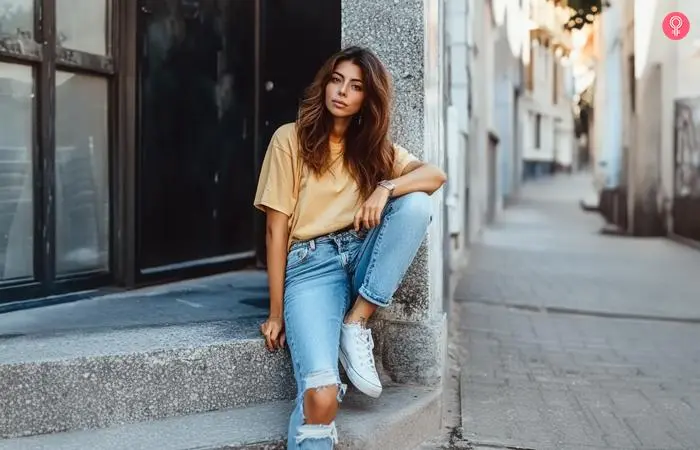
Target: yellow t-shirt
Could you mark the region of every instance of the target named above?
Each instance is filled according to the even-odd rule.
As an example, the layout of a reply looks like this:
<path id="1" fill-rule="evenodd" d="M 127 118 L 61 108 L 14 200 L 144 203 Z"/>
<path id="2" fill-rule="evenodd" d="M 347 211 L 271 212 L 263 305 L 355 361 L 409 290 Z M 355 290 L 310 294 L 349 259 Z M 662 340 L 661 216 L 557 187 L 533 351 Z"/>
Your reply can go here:
<path id="1" fill-rule="evenodd" d="M 319 177 L 302 164 L 298 156 L 298 141 L 295 123 L 288 123 L 277 129 L 270 142 L 262 166 L 254 202 L 255 207 L 262 210 L 266 207 L 279 211 L 289 216 L 289 231 L 290 242 L 307 240 L 346 228 L 353 223 L 355 214 L 361 205 L 361 199 L 357 184 L 343 164 L 343 145 L 331 143 L 331 157 L 333 162 L 329 170 Z M 403 148 L 394 144 L 396 153 L 393 178 L 399 177 L 407 165 L 418 159 Z"/>

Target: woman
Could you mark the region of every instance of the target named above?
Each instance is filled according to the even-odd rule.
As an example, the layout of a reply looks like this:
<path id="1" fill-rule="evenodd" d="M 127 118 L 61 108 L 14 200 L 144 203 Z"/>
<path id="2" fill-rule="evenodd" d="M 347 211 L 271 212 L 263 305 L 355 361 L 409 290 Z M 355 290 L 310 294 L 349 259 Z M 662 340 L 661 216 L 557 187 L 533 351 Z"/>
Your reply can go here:
<path id="1" fill-rule="evenodd" d="M 332 56 L 320 70 L 301 103 L 297 122 L 281 126 L 271 139 L 261 171 L 254 206 L 266 212 L 266 233 L 270 302 L 269 318 L 261 326 L 267 348 L 272 351 L 289 344 L 298 390 L 297 404 L 290 420 L 288 449 L 331 449 L 337 438 L 334 419 L 345 389 L 339 378 L 339 359 L 353 385 L 367 395 L 378 398 L 382 389 L 372 356 L 373 340 L 367 322 L 377 308 L 387 306 L 422 242 L 431 219 L 431 202 L 429 196 L 444 184 L 446 176 L 439 168 L 419 161 L 403 148 L 389 141 L 391 83 L 387 70 L 373 53 L 363 48 L 351 47 Z"/>

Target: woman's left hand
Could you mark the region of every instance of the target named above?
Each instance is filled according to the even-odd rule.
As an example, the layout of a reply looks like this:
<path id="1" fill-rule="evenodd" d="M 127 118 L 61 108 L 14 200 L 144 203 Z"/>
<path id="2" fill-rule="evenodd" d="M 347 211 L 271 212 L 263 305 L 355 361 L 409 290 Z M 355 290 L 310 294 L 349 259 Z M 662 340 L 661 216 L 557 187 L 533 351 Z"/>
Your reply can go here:
<path id="1" fill-rule="evenodd" d="M 369 229 L 379 225 L 381 221 L 381 215 L 389 199 L 389 191 L 379 185 L 370 196 L 362 205 L 355 215 L 354 222 L 354 230 L 359 232 L 362 227 Z"/>

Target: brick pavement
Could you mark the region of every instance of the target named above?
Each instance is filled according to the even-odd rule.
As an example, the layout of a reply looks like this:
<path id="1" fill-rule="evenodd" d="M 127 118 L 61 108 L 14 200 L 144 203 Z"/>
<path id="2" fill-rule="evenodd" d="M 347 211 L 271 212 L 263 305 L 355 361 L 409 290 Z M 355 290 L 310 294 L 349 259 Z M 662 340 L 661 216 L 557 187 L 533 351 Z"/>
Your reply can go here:
<path id="1" fill-rule="evenodd" d="M 457 289 L 455 306 L 458 326 L 453 340 L 461 360 L 462 440 L 453 440 L 454 448 L 589 449 L 700 449 L 700 253 L 663 239 L 642 240 L 598 235 L 602 222 L 597 216 L 580 212 L 577 204 L 590 183 L 584 176 L 560 177 L 527 186 L 522 201 L 505 212 L 498 224 L 484 233 L 483 241 L 472 249 L 466 275 Z"/>

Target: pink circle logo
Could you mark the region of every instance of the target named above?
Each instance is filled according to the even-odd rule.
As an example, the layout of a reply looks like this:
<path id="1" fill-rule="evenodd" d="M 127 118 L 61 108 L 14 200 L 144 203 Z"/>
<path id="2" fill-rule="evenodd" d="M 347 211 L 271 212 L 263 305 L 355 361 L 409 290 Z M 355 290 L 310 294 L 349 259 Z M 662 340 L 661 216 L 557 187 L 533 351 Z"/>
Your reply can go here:
<path id="1" fill-rule="evenodd" d="M 690 29 L 690 24 L 686 15 L 680 12 L 671 12 L 664 17 L 662 24 L 662 28 L 665 35 L 672 40 L 680 40 L 686 37 Z"/>

